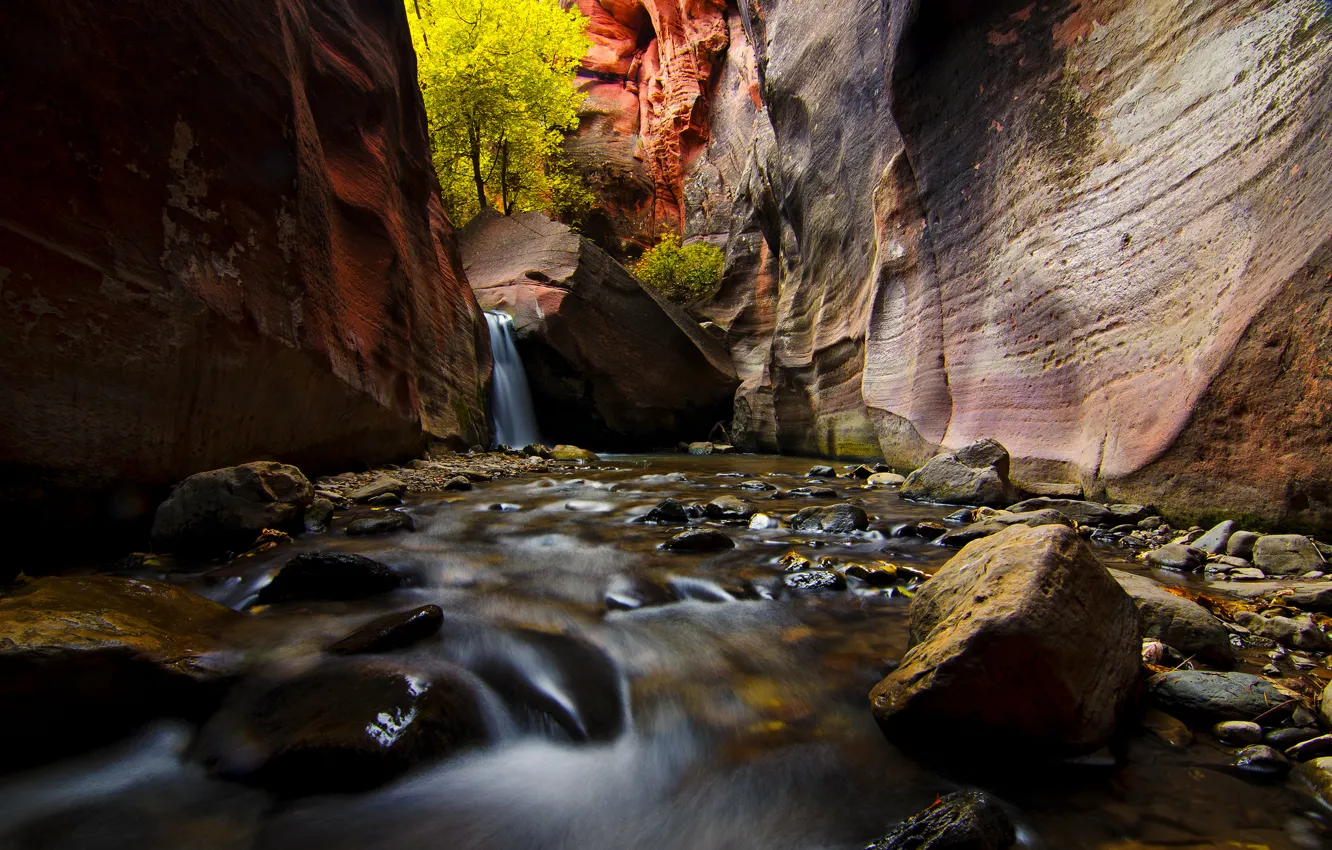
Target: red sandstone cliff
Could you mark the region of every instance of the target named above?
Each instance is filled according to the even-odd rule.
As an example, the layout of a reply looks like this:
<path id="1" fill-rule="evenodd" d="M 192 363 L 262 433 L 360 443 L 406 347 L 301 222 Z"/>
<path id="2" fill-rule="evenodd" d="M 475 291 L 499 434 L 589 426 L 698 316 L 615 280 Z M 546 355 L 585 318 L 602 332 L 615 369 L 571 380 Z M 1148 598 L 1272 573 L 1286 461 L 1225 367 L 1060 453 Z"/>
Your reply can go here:
<path id="1" fill-rule="evenodd" d="M 427 433 L 467 443 L 481 440 L 485 429 L 481 387 L 489 356 L 485 328 L 460 268 L 450 225 L 438 205 L 404 8 L 384 0 L 186 0 L 170 3 L 34 0 L 0 7 L 0 337 L 1 464 L 9 491 L 30 505 L 55 485 L 163 484 L 199 470 L 270 455 L 313 464 L 382 460 L 420 449 Z"/>

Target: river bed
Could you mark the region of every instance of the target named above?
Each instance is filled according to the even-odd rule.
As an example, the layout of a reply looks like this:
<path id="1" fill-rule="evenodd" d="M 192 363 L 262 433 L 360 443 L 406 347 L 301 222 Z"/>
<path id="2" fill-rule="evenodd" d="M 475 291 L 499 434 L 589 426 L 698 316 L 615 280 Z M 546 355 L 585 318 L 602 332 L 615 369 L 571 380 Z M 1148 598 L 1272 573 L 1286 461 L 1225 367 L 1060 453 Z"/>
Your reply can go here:
<path id="1" fill-rule="evenodd" d="M 893 490 L 836 479 L 837 500 L 858 499 L 872 518 L 869 533 L 831 535 L 722 525 L 738 546 L 722 553 L 673 553 L 656 548 L 679 527 L 634 522 L 664 497 L 697 503 L 733 494 L 776 516 L 831 501 L 739 489 L 753 480 L 784 490 L 802 486 L 813 459 L 744 455 L 607 456 L 602 464 L 480 484 L 473 491 L 408 498 L 416 532 L 352 539 L 333 530 L 206 571 L 137 575 L 172 581 L 234 608 L 247 606 L 275 569 L 298 552 L 333 549 L 367 555 L 413 577 L 413 586 L 363 602 L 269 605 L 253 615 L 263 665 L 296 668 L 372 616 L 430 603 L 443 607 L 446 623 L 439 636 L 402 651 L 479 670 L 499 659 L 556 707 L 540 717 L 496 709 L 496 740 L 486 747 L 426 767 L 367 793 L 279 799 L 259 789 L 208 777 L 193 751 L 194 728 L 166 721 L 115 747 L 8 778 L 0 789 L 0 846 L 19 848 L 253 848 L 544 850 L 859 848 L 948 791 L 975 784 L 1008 804 L 1024 848 L 1254 847 L 1305 848 L 1332 846 L 1324 814 L 1291 781 L 1258 785 L 1224 772 L 1231 752 L 1202 734 L 1189 746 L 1174 746 L 1147 732 L 1131 736 L 1122 751 L 1052 768 L 1013 763 L 932 764 L 902 753 L 879 733 L 865 695 L 907 648 L 908 591 L 853 585 L 845 591 L 778 593 L 776 599 L 752 598 L 780 584 L 780 559 L 789 552 L 847 562 L 887 561 L 933 573 L 956 551 L 892 533 L 902 523 L 941 519 L 956 509 L 903 503 Z M 607 610 L 607 588 L 632 581 L 673 590 L 683 601 L 631 610 Z M 612 664 L 600 674 L 588 660 L 540 636 L 563 636 L 602 650 Z M 1097 550 L 1114 567 L 1142 570 L 1112 548 Z"/>

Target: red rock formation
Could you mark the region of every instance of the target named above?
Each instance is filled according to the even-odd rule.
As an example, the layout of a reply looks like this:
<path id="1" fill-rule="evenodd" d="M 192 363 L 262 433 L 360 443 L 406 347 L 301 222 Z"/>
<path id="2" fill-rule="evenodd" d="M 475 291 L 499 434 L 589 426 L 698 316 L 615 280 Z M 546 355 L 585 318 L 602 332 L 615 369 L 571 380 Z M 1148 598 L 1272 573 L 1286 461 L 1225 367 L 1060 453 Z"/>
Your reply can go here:
<path id="1" fill-rule="evenodd" d="M 438 205 L 406 21 L 401 6 L 379 0 L 187 0 L 164 6 L 133 0 L 111 4 L 79 0 L 33 0 L 0 8 L 0 111 L 7 127 L 0 140 L 0 339 L 4 416 L 0 418 L 0 461 L 8 483 L 28 482 L 38 495 L 55 482 L 89 488 L 113 482 L 169 483 L 195 471 L 270 455 L 310 464 L 381 460 L 420 449 L 427 433 L 464 442 L 479 441 L 485 429 L 480 389 L 489 354 L 484 323 L 461 273 L 450 225 Z"/>
<path id="2" fill-rule="evenodd" d="M 709 94 L 729 40 L 723 0 L 577 0 L 578 8 L 590 19 L 588 33 L 594 44 L 584 62 L 583 89 L 588 94 L 578 135 L 569 142 L 569 152 L 599 197 L 604 216 L 598 241 L 606 248 L 621 250 L 625 241 L 648 245 L 661 231 L 680 231 L 685 217 L 685 175 L 707 138 Z"/>

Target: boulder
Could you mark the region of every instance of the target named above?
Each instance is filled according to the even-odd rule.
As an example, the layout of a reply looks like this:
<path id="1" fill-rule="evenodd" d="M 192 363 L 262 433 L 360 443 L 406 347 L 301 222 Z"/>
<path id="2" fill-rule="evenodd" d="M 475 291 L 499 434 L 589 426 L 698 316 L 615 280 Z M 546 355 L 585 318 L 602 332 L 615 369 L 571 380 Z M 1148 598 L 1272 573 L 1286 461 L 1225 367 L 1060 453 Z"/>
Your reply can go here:
<path id="1" fill-rule="evenodd" d="M 1261 637 L 1265 637 L 1290 648 L 1321 652 L 1332 650 L 1332 644 L 1317 625 L 1307 617 L 1291 618 L 1279 616 L 1265 617 L 1257 613 L 1243 612 L 1235 617 L 1236 622 Z"/>
<path id="2" fill-rule="evenodd" d="M 1009 460 L 1007 451 L 995 440 L 982 440 L 950 454 L 938 455 L 910 474 L 902 485 L 901 498 L 950 504 L 960 504 L 999 507 L 1010 503 L 1016 498 L 1016 490 L 1008 479 Z"/>
<path id="3" fill-rule="evenodd" d="M 715 520 L 738 522 L 747 521 L 755 512 L 754 507 L 747 502 L 735 496 L 724 495 L 709 502 L 705 507 L 705 511 L 708 517 Z"/>
<path id="4" fill-rule="evenodd" d="M 589 240 L 536 212 L 507 216 L 486 212 L 476 217 L 459 234 L 467 275 L 482 307 L 512 314 L 518 344 L 537 406 L 542 410 L 542 431 L 565 439 L 577 434 L 607 447 L 626 448 L 670 444 L 689 433 L 707 433 L 716 422 L 729 419 L 737 379 L 727 350 L 678 307 L 644 288 L 633 276 Z"/>
<path id="5" fill-rule="evenodd" d="M 403 648 L 430 637 L 439 632 L 444 620 L 443 610 L 437 605 L 429 604 L 411 610 L 391 613 L 374 619 L 327 647 L 330 653 L 344 655 L 387 652 Z"/>
<path id="6" fill-rule="evenodd" d="M 1197 539 L 1193 544 L 1195 548 L 1199 549 L 1209 555 L 1220 555 L 1225 553 L 1228 542 L 1236 528 L 1236 522 L 1227 520 L 1218 524 Z"/>
<path id="7" fill-rule="evenodd" d="M 864 850 L 1008 850 L 1016 844 L 1015 827 L 1001 806 L 995 799 L 981 791 L 962 791 L 944 795 L 928 808 L 912 817 L 869 846 Z"/>
<path id="8" fill-rule="evenodd" d="M 1060 512 L 1052 509 L 1045 509 L 1021 513 L 997 512 L 985 519 L 945 533 L 938 541 L 941 545 L 960 546 L 977 539 L 996 533 L 1012 525 L 1025 525 L 1033 527 L 1056 524 L 1070 527 L 1073 523 Z"/>
<path id="9" fill-rule="evenodd" d="M 1148 563 L 1159 568 L 1185 572 L 1196 571 L 1204 565 L 1206 557 L 1202 551 L 1184 543 L 1171 543 L 1145 553 L 1145 557 Z"/>
<path id="10" fill-rule="evenodd" d="M 425 664 L 383 659 L 330 660 L 286 679 L 254 682 L 236 692 L 202 730 L 196 748 L 209 770 L 218 776 L 258 783 L 284 796 L 364 790 L 381 784 L 418 764 L 482 744 L 491 737 L 471 677 L 462 670 L 441 664 Z"/>
<path id="11" fill-rule="evenodd" d="M 157 716 L 177 716 L 198 719 L 214 706 L 237 671 L 239 655 L 234 649 L 234 635 L 247 618 L 227 608 L 169 584 L 117 577 L 101 576 L 76 578 L 51 577 L 34 580 L 0 597 L 0 744 L 6 767 L 11 769 L 104 743 Z"/>
<path id="12" fill-rule="evenodd" d="M 212 556 L 248 547 L 265 528 L 294 532 L 302 531 L 304 510 L 314 500 L 313 486 L 296 467 L 272 462 L 256 462 L 194 474 L 180 482 L 157 510 L 152 532 L 153 545 L 162 551 L 194 556 Z"/>
<path id="13" fill-rule="evenodd" d="M 819 506 L 802 509 L 792 516 L 790 521 L 792 529 L 796 531 L 847 534 L 857 531 L 862 531 L 868 529 L 868 517 L 865 511 L 857 506 L 849 504 L 839 504 L 830 506 Z"/>
<path id="14" fill-rule="evenodd" d="M 1039 497 L 1023 501 L 1008 507 L 1008 512 L 1021 513 L 1039 510 L 1055 510 L 1082 525 L 1092 526 L 1106 524 L 1114 521 L 1115 517 L 1107 505 L 1081 500 Z"/>
<path id="15" fill-rule="evenodd" d="M 349 600 L 360 599 L 397 589 L 403 585 L 403 578 L 383 564 L 366 557 L 350 553 L 332 552 L 306 552 L 291 558 L 259 592 L 255 603 L 262 605 L 284 602 L 319 600 Z"/>
<path id="16" fill-rule="evenodd" d="M 1303 535 L 1283 534 L 1281 535 L 1265 535 L 1259 538 L 1254 547 L 1252 559 L 1256 567 L 1268 575 L 1297 575 L 1322 570 L 1325 566 L 1324 559 L 1312 541 Z"/>
<path id="17" fill-rule="evenodd" d="M 1236 531 L 1229 537 L 1226 548 L 1226 555 L 1247 560 L 1252 560 L 1254 547 L 1261 535 L 1248 531 Z"/>
<path id="18" fill-rule="evenodd" d="M 68 545 L 101 543 L 104 524 L 133 521 L 136 541 L 151 518 L 156 492 L 194 473 L 276 455 L 308 468 L 392 460 L 423 450 L 432 435 L 462 446 L 485 439 L 482 379 L 489 372 L 485 325 L 462 271 L 450 224 L 441 207 L 406 13 L 379 3 L 299 0 L 185 1 L 165 9 L 141 0 L 109 5 L 91 0 L 34 0 L 0 10 L 0 55 L 6 58 L 0 112 L 26 130 L 0 138 L 6 227 L 0 229 L 0 276 L 7 308 L 0 316 L 0 396 L 6 400 L 0 430 L 0 515 L 21 527 L 84 528 Z"/>
<path id="19" fill-rule="evenodd" d="M 890 736 L 935 747 L 956 746 L 1020 748 L 1031 754 L 1053 755 L 1093 751 L 1109 739 L 1138 674 L 1141 645 L 1135 606 L 1079 536 L 1064 525 L 1013 526 L 993 536 L 968 544 L 920 589 L 910 605 L 910 646 L 899 667 L 872 690 L 873 713 Z"/>
<path id="20" fill-rule="evenodd" d="M 1260 717 L 1269 725 L 1275 725 L 1283 717 L 1272 709 L 1292 699 L 1265 679 L 1247 673 L 1177 670 L 1156 675 L 1147 682 L 1147 694 L 1150 701 L 1162 710 L 1186 720 L 1195 720 L 1211 724 L 1221 720 L 1253 720 Z"/>
<path id="21" fill-rule="evenodd" d="M 1234 663 L 1235 657 L 1229 638 L 1229 633 L 1222 623 L 1201 605 L 1165 590 L 1159 583 L 1147 577 L 1110 569 L 1112 576 L 1132 599 L 1138 610 L 1141 637 L 1158 639 L 1186 656 L 1195 656 L 1211 664 L 1228 668 Z"/>

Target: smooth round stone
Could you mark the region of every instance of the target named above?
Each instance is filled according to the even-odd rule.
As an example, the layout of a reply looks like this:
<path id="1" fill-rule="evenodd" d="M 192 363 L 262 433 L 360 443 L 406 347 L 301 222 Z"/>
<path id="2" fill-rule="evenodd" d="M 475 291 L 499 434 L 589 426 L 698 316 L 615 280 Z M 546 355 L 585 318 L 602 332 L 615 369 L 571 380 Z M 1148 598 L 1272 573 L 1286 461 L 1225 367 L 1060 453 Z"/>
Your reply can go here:
<path id="1" fill-rule="evenodd" d="M 1301 762 L 1310 760 L 1314 758 L 1332 756 L 1332 735 L 1321 735 L 1294 745 L 1287 750 L 1287 754 L 1290 758 Z"/>
<path id="2" fill-rule="evenodd" d="M 1238 753 L 1231 765 L 1235 770 L 1246 777 L 1261 779 L 1274 779 L 1285 775 L 1292 767 L 1291 762 L 1270 746 L 1260 744 L 1245 748 Z"/>
<path id="3" fill-rule="evenodd" d="M 396 612 L 374 619 L 330 646 L 328 652 L 344 655 L 387 652 L 403 648 L 430 637 L 439 632 L 444 620 L 442 609 L 438 605 L 428 604 L 408 611 Z"/>
<path id="4" fill-rule="evenodd" d="M 1282 728 L 1273 730 L 1267 733 L 1264 738 L 1264 743 L 1283 751 L 1301 743 L 1320 737 L 1321 733 L 1318 729 L 1310 727 L 1301 727 L 1297 728 Z"/>
<path id="5" fill-rule="evenodd" d="M 710 529 L 692 529 L 680 533 L 672 537 L 662 544 L 659 548 L 668 551 L 699 552 L 717 551 L 734 548 L 735 544 L 731 538 L 720 532 Z"/>
<path id="6" fill-rule="evenodd" d="M 750 518 L 749 527 L 752 530 L 764 530 L 778 528 L 780 527 L 780 521 L 776 517 L 763 513 L 757 513 Z"/>
<path id="7" fill-rule="evenodd" d="M 1263 729 L 1258 723 L 1247 721 L 1223 721 L 1215 725 L 1212 730 L 1213 736 L 1226 743 L 1245 745 L 1257 744 L 1263 740 Z"/>

